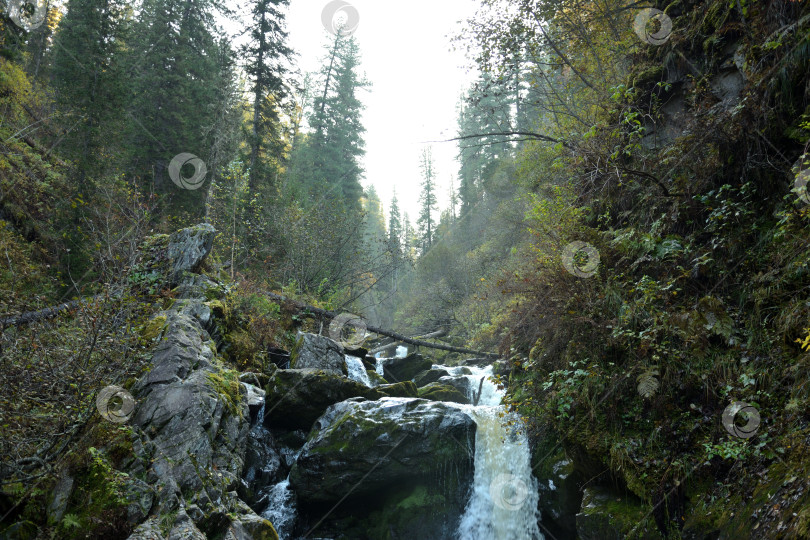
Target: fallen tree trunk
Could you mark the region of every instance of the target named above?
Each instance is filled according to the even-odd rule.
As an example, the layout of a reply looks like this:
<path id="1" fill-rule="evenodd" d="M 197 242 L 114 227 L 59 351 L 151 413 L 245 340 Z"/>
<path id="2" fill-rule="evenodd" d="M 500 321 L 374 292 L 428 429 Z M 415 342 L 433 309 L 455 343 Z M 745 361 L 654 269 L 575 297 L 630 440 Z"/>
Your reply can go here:
<path id="1" fill-rule="evenodd" d="M 91 297 L 75 300 L 50 307 L 41 310 L 23 313 L 19 315 L 4 318 L 0 319 L 0 330 L 13 326 L 21 326 L 34 323 L 40 321 L 54 318 L 64 311 L 72 310 L 96 300 L 103 295 L 98 295 Z"/>
<path id="2" fill-rule="evenodd" d="M 367 331 L 392 338 L 400 342 L 406 343 L 417 346 L 479 356 L 496 359 L 501 357 L 497 354 L 429 342 L 418 339 L 411 338 L 395 332 L 371 326 L 367 326 Z M 330 319 L 335 319 L 339 314 L 304 304 L 274 293 L 266 292 L 265 295 L 272 299 L 302 311 L 306 315 L 314 316 L 316 315 Z"/>
<path id="3" fill-rule="evenodd" d="M 409 339 L 415 339 L 420 340 L 431 339 L 435 338 L 442 337 L 447 334 L 447 329 L 441 329 L 441 330 L 431 333 L 424 335 L 414 336 Z M 389 343 L 380 346 L 368 352 L 372 355 L 377 353 L 389 350 L 397 347 L 400 342 L 396 340 L 394 340 Z"/>

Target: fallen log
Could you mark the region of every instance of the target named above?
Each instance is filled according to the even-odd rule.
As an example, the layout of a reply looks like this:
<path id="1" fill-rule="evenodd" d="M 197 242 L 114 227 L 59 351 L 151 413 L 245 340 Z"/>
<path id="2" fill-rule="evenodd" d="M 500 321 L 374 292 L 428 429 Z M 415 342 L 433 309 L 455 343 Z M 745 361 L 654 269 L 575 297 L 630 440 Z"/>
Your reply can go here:
<path id="1" fill-rule="evenodd" d="M 36 311 L 27 312 L 14 316 L 0 318 L 0 330 L 14 326 L 22 326 L 57 317 L 61 312 L 72 310 L 101 298 L 104 295 L 96 295 L 98 296 L 89 297 L 71 301 Z"/>
<path id="2" fill-rule="evenodd" d="M 367 325 L 366 329 L 369 332 L 390 337 L 400 342 L 411 344 L 411 345 L 464 354 L 468 354 L 493 358 L 500 358 L 500 355 L 496 354 L 429 342 L 418 339 L 411 338 L 389 330 Z M 266 292 L 265 295 L 270 298 L 286 305 L 291 306 L 301 311 L 304 315 L 308 315 L 314 317 L 315 315 L 330 319 L 336 318 L 340 314 L 310 306 L 302 303 L 274 293 Z"/>
<path id="3" fill-rule="evenodd" d="M 441 330 L 424 335 L 416 336 L 411 337 L 410 339 L 415 339 L 420 340 L 431 339 L 435 338 L 442 337 L 447 334 L 447 329 L 441 329 Z M 399 345 L 399 341 L 394 340 L 394 341 L 378 347 L 368 352 L 372 356 L 377 353 L 386 351 L 391 349 L 395 349 Z"/>

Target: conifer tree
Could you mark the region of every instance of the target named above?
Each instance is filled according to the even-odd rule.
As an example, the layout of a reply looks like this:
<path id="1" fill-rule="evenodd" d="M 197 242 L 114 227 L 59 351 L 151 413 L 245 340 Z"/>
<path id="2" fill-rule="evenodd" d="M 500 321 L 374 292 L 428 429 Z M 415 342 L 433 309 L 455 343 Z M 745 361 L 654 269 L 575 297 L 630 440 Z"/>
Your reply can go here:
<path id="1" fill-rule="evenodd" d="M 222 98 L 223 78 L 233 77 L 233 73 L 222 60 L 231 56 L 222 50 L 231 48 L 227 40 L 215 38 L 223 32 L 215 25 L 215 14 L 223 8 L 217 0 L 144 0 L 134 35 L 130 58 L 130 83 L 133 95 L 129 112 L 129 145 L 132 150 L 132 174 L 152 182 L 157 191 L 169 194 L 174 209 L 202 214 L 206 189 L 184 190 L 174 186 L 168 175 L 168 165 L 175 156 L 182 153 L 193 154 L 206 162 L 216 138 L 218 105 Z"/>
<path id="2" fill-rule="evenodd" d="M 420 165 L 422 177 L 422 190 L 420 198 L 421 207 L 418 221 L 420 236 L 422 254 L 426 253 L 432 246 L 434 238 L 435 226 L 435 217 L 437 213 L 436 176 L 431 147 L 423 149 L 421 156 Z"/>
<path id="3" fill-rule="evenodd" d="M 66 12 L 55 37 L 51 74 L 58 102 L 65 113 L 65 136 L 60 145 L 61 152 L 74 161 L 75 181 L 79 192 L 89 192 L 89 184 L 112 163 L 99 157 L 114 152 L 103 152 L 103 148 L 110 149 L 121 130 L 121 111 L 126 101 L 125 79 L 121 63 L 121 55 L 127 35 L 129 21 L 127 3 L 116 0 L 69 0 Z"/>
<path id="4" fill-rule="evenodd" d="M 289 0 L 254 0 L 251 9 L 251 21 L 249 29 L 251 41 L 241 49 L 245 61 L 245 70 L 250 81 L 252 100 L 252 118 L 248 137 L 249 155 L 246 161 L 249 168 L 249 189 L 251 193 L 256 193 L 260 182 L 271 183 L 276 175 L 286 147 L 279 111 L 289 92 L 285 79 L 293 52 L 287 44 L 286 17 L 283 10 L 289 5 Z"/>

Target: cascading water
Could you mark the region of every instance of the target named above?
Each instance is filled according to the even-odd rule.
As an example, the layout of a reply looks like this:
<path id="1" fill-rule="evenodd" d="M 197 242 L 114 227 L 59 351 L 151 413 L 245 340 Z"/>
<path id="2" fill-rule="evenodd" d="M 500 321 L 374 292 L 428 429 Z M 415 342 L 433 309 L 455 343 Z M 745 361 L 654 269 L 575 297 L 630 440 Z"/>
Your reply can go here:
<path id="1" fill-rule="evenodd" d="M 267 506 L 260 516 L 271 522 L 274 526 L 281 540 L 291 538 L 293 528 L 295 524 L 296 516 L 296 501 L 294 492 L 292 491 L 288 477 L 283 481 L 270 487 L 264 494 L 266 496 Z"/>
<path id="2" fill-rule="evenodd" d="M 362 360 L 357 357 L 346 355 L 345 359 L 348 370 L 348 377 L 365 385 L 366 386 L 371 387 L 372 385 Z"/>
<path id="3" fill-rule="evenodd" d="M 470 381 L 470 393 L 477 393 L 480 384 L 481 392 L 477 406 L 462 406 L 475 420 L 477 424 L 474 479 L 472 493 L 459 527 L 458 536 L 459 540 L 540 540 L 544 538 L 538 527 L 538 490 L 537 481 L 532 474 L 530 452 L 528 440 L 519 418 L 513 418 L 514 424 L 506 425 L 508 419 L 500 402 L 503 394 L 489 378 L 492 374 L 492 368 L 468 368 L 473 374 L 465 373 L 461 369 L 438 366 L 454 375 L 465 375 Z"/>
<path id="4" fill-rule="evenodd" d="M 384 364 L 386 360 L 390 360 L 390 358 L 386 358 L 382 357 L 382 353 L 378 353 L 375 355 L 376 361 L 376 371 L 380 376 L 384 376 Z M 402 358 L 406 357 L 408 352 L 408 348 L 404 346 L 398 346 L 396 349 L 395 356 L 392 358 Z"/>

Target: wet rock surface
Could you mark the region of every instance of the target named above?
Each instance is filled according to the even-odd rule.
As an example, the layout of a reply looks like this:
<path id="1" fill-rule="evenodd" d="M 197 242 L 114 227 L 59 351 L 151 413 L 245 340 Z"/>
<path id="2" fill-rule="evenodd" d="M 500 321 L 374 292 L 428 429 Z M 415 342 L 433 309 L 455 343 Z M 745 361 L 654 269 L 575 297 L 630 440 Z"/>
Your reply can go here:
<path id="1" fill-rule="evenodd" d="M 158 314 L 157 320 L 163 321 L 162 338 L 152 354 L 151 368 L 131 389 L 138 404 L 131 422 L 136 434 L 134 445 L 136 459 L 129 464 L 129 475 L 145 481 L 133 484 L 128 514 L 133 522 L 142 521 L 129 538 L 135 539 L 187 539 L 213 537 L 234 538 L 278 538 L 271 523 L 255 514 L 233 491 L 239 487 L 244 465 L 249 427 L 249 394 L 255 407 L 261 398 L 260 391 L 240 382 L 238 373 L 227 368 L 217 356 L 216 344 L 206 328 L 213 328 L 216 314 L 208 302 L 210 288 L 218 286 L 209 279 L 187 274 L 199 269 L 211 248 L 215 231 L 208 224 L 179 231 L 170 237 L 168 249 L 169 271 L 172 278 L 183 276 L 178 288 L 182 297 L 168 310 Z"/>
<path id="2" fill-rule="evenodd" d="M 341 345 L 326 337 L 308 333 L 301 333 L 290 355 L 290 369 L 301 369 L 312 368 L 344 375 L 348 374 L 345 358 L 345 351 Z"/>
<path id="3" fill-rule="evenodd" d="M 469 468 L 473 457 L 463 449 L 474 447 L 476 424 L 469 415 L 446 404 L 417 399 L 399 398 L 384 398 L 378 401 L 345 401 L 331 407 L 318 421 L 291 472 L 290 479 L 300 499 L 316 502 L 338 501 L 348 494 L 355 497 L 387 490 L 401 481 L 411 481 L 417 477 L 429 477 L 443 468 L 454 467 Z M 350 486 L 357 486 L 349 493 Z"/>
<path id="4" fill-rule="evenodd" d="M 370 399 L 378 399 L 383 396 L 379 391 L 331 371 L 308 368 L 302 369 L 279 370 L 266 387 L 266 406 L 264 416 L 264 425 L 284 428 L 309 430 L 318 418 L 333 404 L 355 397 L 362 397 Z"/>
<path id="5" fill-rule="evenodd" d="M 432 361 L 424 357 L 420 354 L 412 354 L 402 358 L 396 358 L 384 359 L 383 364 L 384 376 L 390 383 L 394 383 L 408 381 L 412 379 L 421 372 L 430 370 L 432 366 Z"/>

